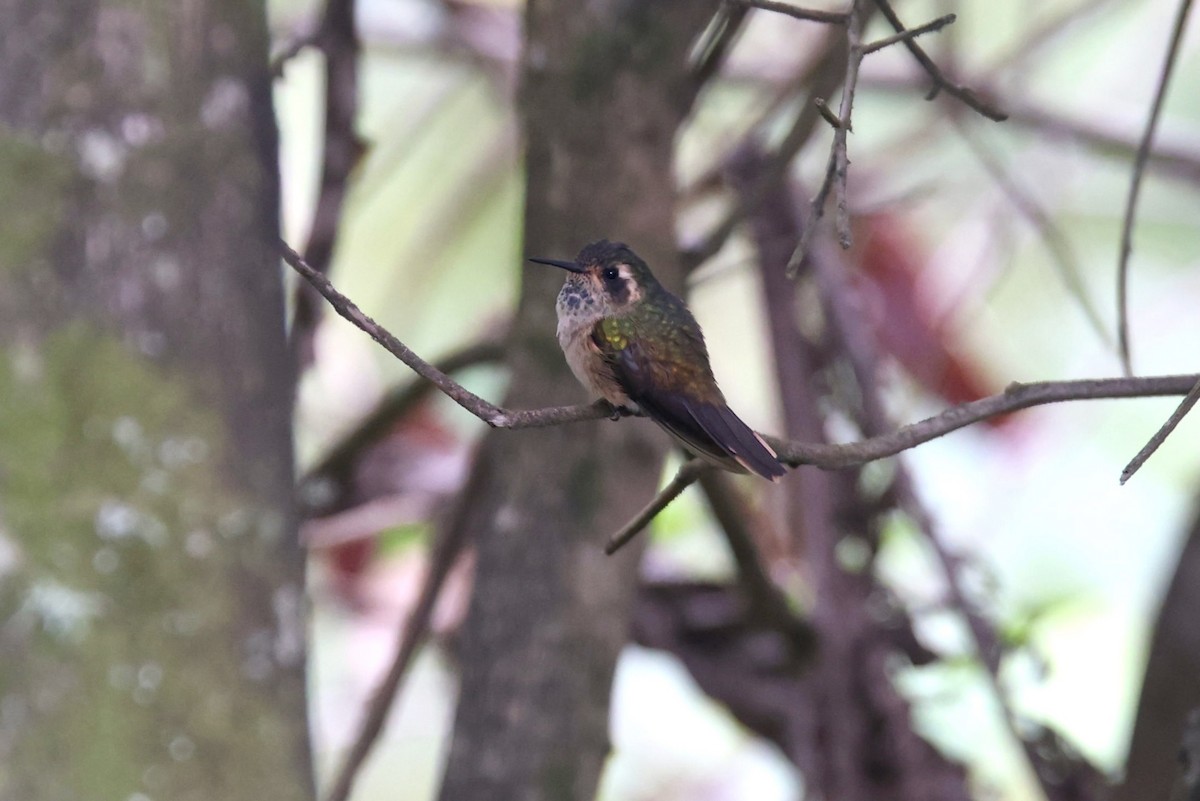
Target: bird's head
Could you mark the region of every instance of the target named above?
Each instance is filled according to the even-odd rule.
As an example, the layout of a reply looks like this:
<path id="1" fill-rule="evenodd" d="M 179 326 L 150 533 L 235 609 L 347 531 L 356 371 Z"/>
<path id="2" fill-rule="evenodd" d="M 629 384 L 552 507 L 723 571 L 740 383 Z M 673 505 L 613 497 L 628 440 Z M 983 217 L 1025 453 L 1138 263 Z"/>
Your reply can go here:
<path id="1" fill-rule="evenodd" d="M 646 263 L 625 244 L 602 240 L 586 245 L 573 261 L 539 258 L 529 258 L 533 262 L 555 266 L 568 271 L 567 286 L 598 305 L 605 316 L 621 313 L 639 302 L 657 283 Z"/>

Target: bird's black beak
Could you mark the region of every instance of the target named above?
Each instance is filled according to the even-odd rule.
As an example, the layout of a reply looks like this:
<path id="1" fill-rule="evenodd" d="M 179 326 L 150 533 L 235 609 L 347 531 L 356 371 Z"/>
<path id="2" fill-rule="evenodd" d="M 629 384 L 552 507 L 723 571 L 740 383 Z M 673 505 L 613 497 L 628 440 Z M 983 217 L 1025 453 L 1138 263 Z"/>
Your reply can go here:
<path id="1" fill-rule="evenodd" d="M 578 273 L 582 273 L 586 270 L 573 261 L 530 257 L 527 261 L 558 267 L 571 272 Z"/>

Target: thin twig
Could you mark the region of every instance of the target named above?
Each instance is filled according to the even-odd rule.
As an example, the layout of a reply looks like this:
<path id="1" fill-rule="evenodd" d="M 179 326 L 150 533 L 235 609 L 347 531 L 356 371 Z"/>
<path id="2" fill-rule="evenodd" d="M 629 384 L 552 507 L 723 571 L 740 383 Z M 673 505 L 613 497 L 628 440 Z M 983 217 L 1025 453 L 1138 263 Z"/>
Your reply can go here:
<path id="1" fill-rule="evenodd" d="M 917 60 L 935 84 L 926 99 L 933 99 L 942 90 L 955 97 L 979 113 L 997 122 L 1007 120 L 1007 114 L 995 108 L 975 94 L 972 90 L 948 79 L 937 65 L 912 38 L 903 40 L 904 45 Z M 887 20 L 898 33 L 907 30 L 903 23 L 892 8 L 888 0 L 875 0 L 876 4 Z"/>
<path id="2" fill-rule="evenodd" d="M 862 52 L 864 56 L 878 51 L 894 44 L 907 41 L 928 33 L 939 31 L 948 25 L 953 24 L 956 20 L 956 15 L 952 13 L 938 18 L 930 22 L 915 28 L 904 30 L 887 37 L 875 41 L 863 47 Z"/>
<path id="3" fill-rule="evenodd" d="M 325 297 L 338 313 L 370 336 L 383 347 L 469 412 L 494 428 L 514 429 L 551 426 L 564 423 L 599 419 L 613 415 L 612 407 L 604 402 L 533 410 L 508 410 L 497 406 L 476 395 L 424 360 L 366 314 L 355 304 L 336 290 L 325 276 L 315 270 L 285 243 L 280 242 L 281 253 L 285 261 Z"/>
<path id="4" fill-rule="evenodd" d="M 852 112 L 860 65 L 864 54 L 861 43 L 861 37 L 865 22 L 867 0 L 855 0 L 847 24 L 847 56 L 842 92 L 828 163 L 821 187 L 813 200 L 798 243 L 787 265 L 787 276 L 794 278 L 810 246 L 816 227 L 823 216 L 831 188 L 837 200 L 836 227 L 840 243 L 844 249 L 852 245 L 846 187 L 849 162 L 847 150 L 847 137 L 852 125 Z"/>
<path id="5" fill-rule="evenodd" d="M 1200 398 L 1200 382 L 1196 383 L 1163 425 L 1121 472 L 1120 481 L 1122 485 L 1140 468 L 1167 438 Z"/>
<path id="6" fill-rule="evenodd" d="M 835 130 L 842 128 L 845 124 L 829 106 L 827 102 L 822 98 L 817 98 L 812 102 L 818 110 L 824 120 Z"/>
<path id="7" fill-rule="evenodd" d="M 838 25 L 847 24 L 850 14 L 802 8 L 773 0 L 728 0 L 731 4 L 761 9 L 778 13 L 801 20 Z"/>
<path id="8" fill-rule="evenodd" d="M 320 273 L 328 273 L 332 262 L 352 173 L 365 148 L 355 129 L 359 103 L 359 60 L 360 46 L 355 17 L 356 0 L 327 0 L 315 40 L 324 55 L 324 120 L 320 183 L 304 257 Z M 313 360 L 312 341 L 322 308 L 310 288 L 300 285 L 295 294 L 291 344 L 298 366 L 305 367 Z"/>
<path id="9" fill-rule="evenodd" d="M 1176 62 L 1192 0 L 1180 0 L 1170 44 L 1167 51 L 1149 116 L 1137 151 L 1123 220 L 1118 271 L 1117 303 L 1118 307 L 1118 341 L 1121 360 L 1126 375 L 1132 375 L 1129 339 L 1127 292 L 1129 261 L 1132 249 L 1132 234 L 1141 184 L 1173 69 Z"/>
<path id="10" fill-rule="evenodd" d="M 810 206 L 810 211 L 802 227 L 800 238 L 788 261 L 785 272 L 789 279 L 794 279 L 802 266 L 809 251 L 814 237 L 819 217 L 816 213 L 817 208 L 823 210 L 835 179 L 837 159 L 835 151 L 831 149 L 822 183 Z"/>
<path id="11" fill-rule="evenodd" d="M 691 458 L 681 466 L 672 480 L 645 508 L 610 538 L 604 549 L 607 555 L 611 555 L 631 540 L 639 533 L 662 511 L 685 490 L 698 479 L 703 471 L 716 468 L 697 458 Z"/>
<path id="12" fill-rule="evenodd" d="M 859 69 L 865 52 L 860 41 L 865 24 L 865 6 L 868 0 L 856 0 L 851 18 L 847 26 L 848 55 L 846 76 L 838 116 L 842 124 L 834 133 L 833 153 L 835 166 L 834 187 L 836 202 L 835 226 L 842 249 L 851 248 L 852 238 L 847 192 L 848 168 L 847 138 L 852 126 L 852 117 L 854 98 L 857 87 Z"/>
<path id="13" fill-rule="evenodd" d="M 925 420 L 905 426 L 889 434 L 865 439 L 858 442 L 832 445 L 806 444 L 782 440 L 764 435 L 764 439 L 775 449 L 781 461 L 793 465 L 811 465 L 826 469 L 838 469 L 862 464 L 891 456 L 985 419 L 1034 406 L 1071 401 L 1185 395 L 1200 378 L 1199 374 L 1147 377 L 1127 377 L 1012 384 L 1002 393 L 953 407 Z"/>
<path id="14" fill-rule="evenodd" d="M 806 94 L 809 99 L 802 103 L 788 132 L 772 155 L 770 168 L 763 171 L 761 182 L 750 191 L 743 194 L 719 223 L 714 226 L 699 245 L 684 252 L 683 259 L 687 269 L 693 269 L 717 253 L 740 223 L 750 214 L 754 212 L 763 201 L 788 175 L 788 165 L 809 140 L 817 125 L 820 115 L 812 99 L 830 96 L 840 85 L 845 72 L 843 67 L 846 47 L 845 37 L 832 30 L 826 37 L 820 53 L 803 72 L 788 83 L 792 86 L 808 88 Z M 739 144 L 728 151 L 720 160 L 721 170 L 744 148 L 758 140 L 760 131 L 770 114 L 753 126 Z M 786 93 L 782 93 L 778 100 L 786 99 Z"/>

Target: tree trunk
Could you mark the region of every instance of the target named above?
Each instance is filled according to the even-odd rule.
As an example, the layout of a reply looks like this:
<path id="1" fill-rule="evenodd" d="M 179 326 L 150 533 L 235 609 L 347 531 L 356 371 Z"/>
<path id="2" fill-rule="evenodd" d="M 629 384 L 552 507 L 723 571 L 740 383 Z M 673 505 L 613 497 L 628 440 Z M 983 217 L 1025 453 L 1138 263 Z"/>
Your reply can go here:
<path id="1" fill-rule="evenodd" d="M 462 647 L 462 690 L 441 799 L 592 799 L 607 750 L 608 699 L 616 658 L 627 637 L 639 550 L 632 546 L 611 559 L 602 554 L 603 540 L 646 503 L 656 489 L 666 442 L 647 420 L 634 420 L 491 434 L 484 443 L 465 502 L 471 505 L 461 522 L 478 541 L 477 578 Z M 688 48 L 714 10 L 711 3 L 606 3 L 534 0 L 528 4 L 523 82 L 527 172 L 525 253 L 570 258 L 584 243 L 603 237 L 628 241 L 667 285 L 679 290 L 681 279 L 674 238 L 673 144 L 691 95 L 685 65 Z M 555 297 L 564 280 L 560 270 L 523 265 L 523 285 L 509 352 L 513 383 L 505 405 L 521 408 L 584 400 L 555 341 Z"/>
<path id="2" fill-rule="evenodd" d="M 1196 617 L 1200 602 L 1200 519 L 1199 515 L 1192 522 L 1172 580 L 1164 597 L 1154 629 L 1131 739 L 1124 780 L 1114 791 L 1113 801 L 1166 801 L 1183 795 L 1172 795 L 1173 789 L 1180 785 L 1183 769 L 1180 759 L 1189 713 L 1200 708 L 1200 628 Z"/>
<path id="3" fill-rule="evenodd" d="M 0 644 L 7 662 L 0 676 L 0 800 L 105 798 L 302 800 L 312 797 L 305 708 L 302 554 L 296 544 L 292 504 L 291 373 L 284 338 L 282 290 L 275 247 L 279 201 L 264 5 L 243 0 L 190 0 L 168 3 L 0 0 L 0 550 Z"/>

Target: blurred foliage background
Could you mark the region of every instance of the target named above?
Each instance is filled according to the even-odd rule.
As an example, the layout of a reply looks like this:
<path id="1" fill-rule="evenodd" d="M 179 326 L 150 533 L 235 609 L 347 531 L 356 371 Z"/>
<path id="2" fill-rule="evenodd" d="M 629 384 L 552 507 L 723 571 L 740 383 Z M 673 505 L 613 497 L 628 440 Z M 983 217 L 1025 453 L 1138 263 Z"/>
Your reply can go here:
<path id="1" fill-rule="evenodd" d="M 900 4 L 909 24 L 953 11 L 957 23 L 921 41 L 933 56 L 1012 115 L 997 125 L 947 101 L 925 102 L 923 81 L 909 54 L 895 46 L 865 59 L 850 139 L 851 197 L 863 241 L 882 219 L 906 261 L 907 284 L 859 280 L 861 313 L 878 317 L 886 341 L 889 292 L 903 293 L 935 335 L 919 358 L 952 358 L 985 394 L 1017 381 L 1115 376 L 1115 295 L 1118 243 L 1133 154 L 1150 104 L 1176 4 L 1170 1 L 931 1 Z M 1064 404 L 1033 409 L 929 443 L 903 456 L 951 551 L 965 559 L 969 581 L 1011 647 L 1000 678 L 1021 725 L 1049 724 L 1110 777 L 1121 772 L 1156 606 L 1175 566 L 1200 476 L 1194 444 L 1200 423 L 1191 417 L 1128 486 L 1117 486 L 1118 472 L 1176 405 L 1165 399 Z M 357 20 L 362 41 L 358 133 L 364 144 L 341 218 L 331 278 L 365 310 L 428 359 L 499 336 L 512 306 L 521 272 L 522 154 L 514 106 L 523 5 L 505 0 L 358 0 Z M 364 703 L 385 669 L 421 575 L 432 519 L 461 482 L 482 423 L 437 397 L 393 431 L 402 444 L 379 458 L 403 486 L 391 506 L 349 528 L 372 544 L 348 553 L 335 532 L 310 526 L 315 612 L 311 708 L 320 774 L 325 780 L 356 732 Z M 796 798 L 803 781 L 774 747 L 746 732 L 665 653 L 630 646 L 621 662 L 612 714 L 614 747 L 601 789 L 604 800 Z M 1138 213 L 1130 308 L 1137 373 L 1194 373 L 1200 314 L 1200 24 L 1187 33 L 1155 147 L 1181 160 L 1149 171 Z M 979 797 L 1019 800 L 1040 797 L 957 617 L 940 603 L 944 580 L 924 540 L 899 518 L 885 533 L 880 563 L 888 584 L 913 614 L 921 640 L 944 657 L 925 667 L 898 664 L 894 672 L 924 737 L 968 766 Z M 800 101 L 781 89 L 811 58 L 822 27 L 757 10 L 681 136 L 678 164 L 681 248 L 696 244 L 732 202 L 701 180 L 753 126 L 778 139 Z M 454 635 L 470 580 L 462 570 L 435 615 L 436 641 L 423 651 L 353 796 L 356 801 L 430 799 L 438 786 L 455 700 Z M 733 407 L 761 431 L 779 430 L 751 243 L 740 231 L 690 278 L 690 302 L 707 335 L 715 370 Z M 296 434 L 303 471 L 336 445 L 408 371 L 346 322 L 325 314 L 301 388 Z M 276 85 L 287 241 L 306 240 L 318 191 L 324 59 L 310 48 L 288 60 Z M 687 493 L 655 522 L 644 573 L 683 578 L 728 577 L 732 565 L 701 498 Z M 896 361 L 887 378 L 889 410 L 897 421 L 919 420 L 946 405 Z M 317 25 L 319 3 L 272 0 L 271 25 L 280 47 Z M 830 131 L 824 128 L 794 161 L 790 175 L 807 198 L 823 176 Z M 458 376 L 473 392 L 498 399 L 506 376 L 484 364 Z M 780 563 L 775 578 L 794 581 L 794 571 Z"/>

